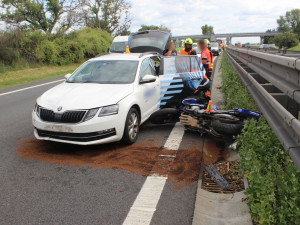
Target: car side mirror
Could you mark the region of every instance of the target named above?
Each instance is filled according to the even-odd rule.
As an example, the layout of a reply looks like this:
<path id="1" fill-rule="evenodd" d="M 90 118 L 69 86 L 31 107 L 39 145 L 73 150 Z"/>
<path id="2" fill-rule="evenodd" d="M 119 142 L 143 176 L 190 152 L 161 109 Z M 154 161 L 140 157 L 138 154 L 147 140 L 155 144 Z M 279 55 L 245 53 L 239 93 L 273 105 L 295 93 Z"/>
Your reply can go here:
<path id="1" fill-rule="evenodd" d="M 140 80 L 140 84 L 149 83 L 155 82 L 157 78 L 156 76 L 152 75 L 146 75 Z"/>
<path id="2" fill-rule="evenodd" d="M 70 73 L 68 74 L 67 74 L 64 76 L 67 81 L 71 76 L 73 74 Z"/>

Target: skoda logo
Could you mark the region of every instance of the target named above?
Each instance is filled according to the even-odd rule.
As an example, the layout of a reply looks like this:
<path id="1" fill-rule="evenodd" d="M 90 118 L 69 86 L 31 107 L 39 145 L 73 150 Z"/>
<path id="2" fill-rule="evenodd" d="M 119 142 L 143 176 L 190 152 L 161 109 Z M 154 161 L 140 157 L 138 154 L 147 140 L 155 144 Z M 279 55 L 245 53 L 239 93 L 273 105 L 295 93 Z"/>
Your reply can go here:
<path id="1" fill-rule="evenodd" d="M 59 106 L 57 110 L 59 111 L 63 110 L 62 109 L 61 105 L 60 108 Z"/>

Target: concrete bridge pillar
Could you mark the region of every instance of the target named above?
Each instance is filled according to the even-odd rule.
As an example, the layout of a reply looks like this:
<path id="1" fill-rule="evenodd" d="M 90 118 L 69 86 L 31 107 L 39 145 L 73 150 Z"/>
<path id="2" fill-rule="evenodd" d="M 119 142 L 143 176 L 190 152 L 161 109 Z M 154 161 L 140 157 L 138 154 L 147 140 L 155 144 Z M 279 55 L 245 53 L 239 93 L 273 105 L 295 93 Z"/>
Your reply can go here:
<path id="1" fill-rule="evenodd" d="M 226 45 L 230 45 L 232 41 L 232 37 L 226 37 Z"/>
<path id="2" fill-rule="evenodd" d="M 216 42 L 216 37 L 213 33 L 210 37 L 210 41 L 212 42 Z"/>
<path id="3" fill-rule="evenodd" d="M 260 36 L 260 45 L 264 44 L 263 43 L 263 41 L 264 37 L 262 36 Z"/>

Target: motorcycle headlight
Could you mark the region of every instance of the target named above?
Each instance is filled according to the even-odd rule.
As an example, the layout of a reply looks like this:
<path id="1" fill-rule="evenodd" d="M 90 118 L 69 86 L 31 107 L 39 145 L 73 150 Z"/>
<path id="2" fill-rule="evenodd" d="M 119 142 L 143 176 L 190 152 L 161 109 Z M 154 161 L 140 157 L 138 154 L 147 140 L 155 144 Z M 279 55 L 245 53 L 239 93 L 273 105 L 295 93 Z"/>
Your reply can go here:
<path id="1" fill-rule="evenodd" d="M 118 114 L 118 111 L 119 107 L 116 103 L 116 105 L 112 105 L 103 107 L 102 108 L 98 116 L 100 117 L 105 116 L 111 115 Z"/>
<path id="2" fill-rule="evenodd" d="M 84 121 L 90 120 L 91 119 L 95 116 L 99 109 L 100 108 L 93 108 L 95 109 L 90 109 L 87 113 L 84 119 Z"/>

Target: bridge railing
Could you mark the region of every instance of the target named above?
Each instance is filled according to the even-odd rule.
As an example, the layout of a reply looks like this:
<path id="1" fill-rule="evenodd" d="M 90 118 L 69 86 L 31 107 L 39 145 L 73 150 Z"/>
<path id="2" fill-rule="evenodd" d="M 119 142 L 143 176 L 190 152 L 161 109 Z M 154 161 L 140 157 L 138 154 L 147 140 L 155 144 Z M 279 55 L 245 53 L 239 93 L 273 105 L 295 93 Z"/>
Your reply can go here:
<path id="1" fill-rule="evenodd" d="M 232 47 L 228 47 L 226 51 L 232 64 L 263 114 L 274 131 L 285 149 L 290 156 L 297 167 L 300 171 L 300 84 L 300 59 L 297 58 L 271 54 L 248 49 Z"/>

